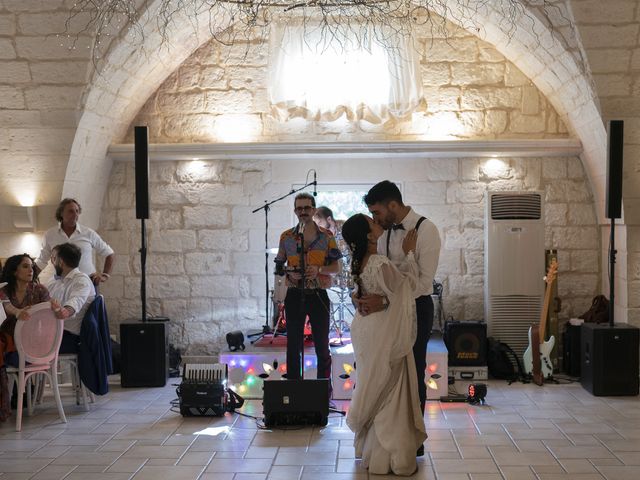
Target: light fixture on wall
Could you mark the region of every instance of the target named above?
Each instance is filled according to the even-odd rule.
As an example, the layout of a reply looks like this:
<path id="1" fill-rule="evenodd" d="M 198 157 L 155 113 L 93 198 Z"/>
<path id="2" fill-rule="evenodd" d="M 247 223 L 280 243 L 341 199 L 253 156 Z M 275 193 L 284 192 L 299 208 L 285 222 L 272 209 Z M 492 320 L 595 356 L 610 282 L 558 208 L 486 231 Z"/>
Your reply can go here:
<path id="1" fill-rule="evenodd" d="M 31 206 L 27 207 L 21 206 L 13 206 L 11 212 L 11 216 L 13 225 L 15 229 L 22 231 L 36 231 L 36 211 L 35 207 Z"/>

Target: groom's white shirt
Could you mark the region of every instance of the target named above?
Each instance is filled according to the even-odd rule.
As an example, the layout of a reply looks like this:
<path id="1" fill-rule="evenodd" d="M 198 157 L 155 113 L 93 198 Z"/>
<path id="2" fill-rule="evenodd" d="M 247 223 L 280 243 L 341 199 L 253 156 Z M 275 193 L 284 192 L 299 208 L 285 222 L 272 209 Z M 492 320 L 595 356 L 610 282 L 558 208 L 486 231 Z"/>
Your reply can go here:
<path id="1" fill-rule="evenodd" d="M 419 277 L 416 292 L 416 298 L 425 295 L 431 295 L 433 291 L 433 282 L 438 265 L 441 246 L 441 241 L 437 227 L 427 217 L 421 224 L 418 230 L 417 244 L 415 254 L 416 261 L 419 268 Z M 421 216 L 411 208 L 402 221 L 404 229 L 392 230 L 389 245 L 389 254 L 387 255 L 387 237 L 389 232 L 387 230 L 378 240 L 378 253 L 387 256 L 397 268 L 405 261 L 405 255 L 401 245 L 408 231 L 413 230 Z"/>

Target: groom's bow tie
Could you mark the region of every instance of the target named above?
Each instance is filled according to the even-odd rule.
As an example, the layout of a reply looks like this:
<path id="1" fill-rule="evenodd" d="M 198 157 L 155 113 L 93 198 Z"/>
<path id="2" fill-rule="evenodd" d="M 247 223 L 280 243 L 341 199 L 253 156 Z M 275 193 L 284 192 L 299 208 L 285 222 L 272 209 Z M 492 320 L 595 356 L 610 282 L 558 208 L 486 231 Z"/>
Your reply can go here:
<path id="1" fill-rule="evenodd" d="M 404 230 L 404 227 L 402 223 L 398 224 L 395 224 L 391 226 L 391 229 L 394 230 Z"/>

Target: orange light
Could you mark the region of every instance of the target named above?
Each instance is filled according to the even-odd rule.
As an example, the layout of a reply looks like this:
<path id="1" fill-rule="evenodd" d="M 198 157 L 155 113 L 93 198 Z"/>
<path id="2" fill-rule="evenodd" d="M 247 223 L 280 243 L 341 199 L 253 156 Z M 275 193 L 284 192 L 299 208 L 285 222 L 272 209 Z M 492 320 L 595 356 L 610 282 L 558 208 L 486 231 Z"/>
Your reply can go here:
<path id="1" fill-rule="evenodd" d="M 345 372 L 349 375 L 352 373 L 353 369 L 352 365 L 347 363 L 346 363 L 342 365 Z"/>
<path id="2" fill-rule="evenodd" d="M 429 373 L 433 373 L 437 371 L 438 367 L 438 365 L 437 363 L 433 363 L 429 365 L 428 364 L 427 370 L 428 368 Z"/>
<path id="3" fill-rule="evenodd" d="M 253 374 L 255 371 L 253 367 L 251 367 L 247 369 L 247 373 L 249 374 Z"/>
<path id="4" fill-rule="evenodd" d="M 343 385 L 343 390 L 350 390 L 352 387 L 352 382 L 350 380 L 346 380 Z"/>
<path id="5" fill-rule="evenodd" d="M 280 371 L 283 373 L 286 372 L 286 364 L 282 364 L 280 367 Z"/>

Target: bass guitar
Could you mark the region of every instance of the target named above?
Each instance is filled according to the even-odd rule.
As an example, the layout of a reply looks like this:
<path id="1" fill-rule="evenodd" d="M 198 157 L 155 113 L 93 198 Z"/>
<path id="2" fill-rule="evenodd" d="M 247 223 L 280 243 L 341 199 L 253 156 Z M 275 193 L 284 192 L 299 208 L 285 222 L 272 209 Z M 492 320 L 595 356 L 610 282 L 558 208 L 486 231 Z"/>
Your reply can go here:
<path id="1" fill-rule="evenodd" d="M 542 385 L 544 380 L 551 377 L 553 373 L 553 365 L 549 356 L 555 345 L 555 338 L 552 334 L 549 339 L 545 341 L 545 332 L 551 297 L 552 290 L 552 286 L 557 276 L 558 262 L 554 259 L 549 266 L 545 279 L 546 287 L 545 296 L 539 324 L 530 326 L 528 335 L 529 343 L 523 355 L 523 361 L 525 372 L 532 375 L 534 383 Z"/>

